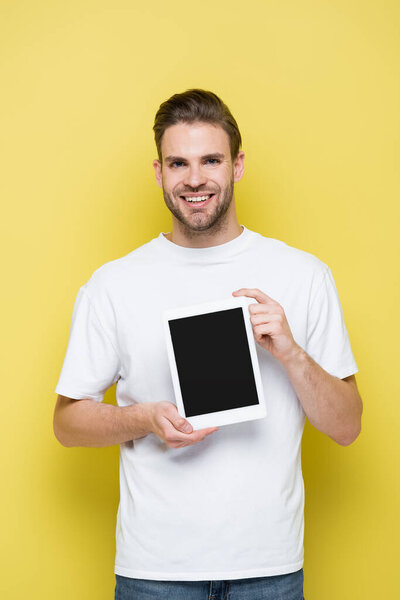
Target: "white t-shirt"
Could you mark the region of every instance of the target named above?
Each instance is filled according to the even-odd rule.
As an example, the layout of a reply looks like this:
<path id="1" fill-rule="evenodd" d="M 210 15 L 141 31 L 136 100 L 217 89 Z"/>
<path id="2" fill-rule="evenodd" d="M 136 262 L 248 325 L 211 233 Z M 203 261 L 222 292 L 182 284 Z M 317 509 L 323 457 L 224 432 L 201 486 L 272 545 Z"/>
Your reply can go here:
<path id="1" fill-rule="evenodd" d="M 268 415 L 262 419 L 224 426 L 200 443 L 178 449 L 168 447 L 154 434 L 120 445 L 120 500 L 117 517 L 115 573 L 127 577 L 160 580 L 226 580 L 283 574 L 298 570 L 303 566 L 304 488 L 301 466 L 301 443 L 305 414 L 283 366 L 271 354 L 256 344 Z M 100 402 L 108 388 L 116 382 L 117 403 L 120 407 L 141 402 L 175 401 L 161 317 L 163 309 L 231 298 L 234 290 L 241 288 L 259 288 L 282 305 L 295 341 L 331 375 L 343 378 L 358 371 L 352 352 L 336 287 L 329 267 L 313 255 L 243 227 L 241 234 L 227 243 L 207 248 L 186 248 L 169 241 L 163 233 L 126 255 L 101 266 L 79 290 L 74 306 L 67 351 L 55 393 L 76 399 L 91 398 Z"/>

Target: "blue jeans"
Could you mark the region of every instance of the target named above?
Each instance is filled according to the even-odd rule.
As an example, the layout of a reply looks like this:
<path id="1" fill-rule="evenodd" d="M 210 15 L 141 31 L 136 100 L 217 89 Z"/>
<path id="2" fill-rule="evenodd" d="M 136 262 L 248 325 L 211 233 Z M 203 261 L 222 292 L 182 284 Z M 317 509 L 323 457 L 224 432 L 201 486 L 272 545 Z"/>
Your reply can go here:
<path id="1" fill-rule="evenodd" d="M 225 581 L 166 581 L 139 579 L 125 577 L 116 574 L 115 600 L 304 600 L 303 591 L 303 585 L 304 577 L 302 569 L 292 573 L 281 575 L 240 579 Z"/>

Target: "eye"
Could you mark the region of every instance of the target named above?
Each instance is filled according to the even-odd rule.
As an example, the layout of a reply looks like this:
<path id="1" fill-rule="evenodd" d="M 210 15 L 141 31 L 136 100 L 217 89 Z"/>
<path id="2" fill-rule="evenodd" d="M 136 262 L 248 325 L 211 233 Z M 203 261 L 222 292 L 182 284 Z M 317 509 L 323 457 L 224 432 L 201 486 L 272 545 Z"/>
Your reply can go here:
<path id="1" fill-rule="evenodd" d="M 220 160 L 216 158 L 210 158 L 206 160 L 206 163 L 211 164 L 219 164 L 220 162 Z"/>
<path id="2" fill-rule="evenodd" d="M 169 164 L 173 167 L 178 167 L 184 164 L 182 161 L 175 161 Z"/>

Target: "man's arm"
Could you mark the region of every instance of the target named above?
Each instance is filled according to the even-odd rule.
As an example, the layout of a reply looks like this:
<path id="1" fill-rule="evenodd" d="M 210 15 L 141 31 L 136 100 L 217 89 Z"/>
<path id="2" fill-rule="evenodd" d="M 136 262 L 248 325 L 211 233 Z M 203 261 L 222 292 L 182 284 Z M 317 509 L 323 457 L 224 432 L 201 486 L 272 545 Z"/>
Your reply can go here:
<path id="1" fill-rule="evenodd" d="M 343 380 L 329 374 L 308 355 L 295 341 L 291 332 L 283 307 L 276 301 L 258 289 L 242 288 L 233 292 L 233 296 L 245 296 L 255 298 L 259 304 L 249 304 L 249 311 L 255 340 L 265 349 L 281 362 L 287 372 L 298 397 L 311 424 L 343 446 L 351 444 L 358 436 L 361 430 L 362 401 L 358 391 L 354 375 L 348 377 Z"/>
<path id="2" fill-rule="evenodd" d="M 329 374 L 312 359 L 302 348 L 298 347 L 291 358 L 281 362 L 288 374 L 299 400 L 310 423 L 320 431 L 326 434 L 339 444 L 345 446 L 350 444 L 359 436 L 361 429 L 361 417 L 363 410 L 363 403 L 358 391 L 356 380 L 354 375 L 341 379 Z"/>
<path id="3" fill-rule="evenodd" d="M 150 433 L 141 404 L 127 407 L 119 407 L 89 399 L 75 399 L 59 395 L 55 407 L 53 421 L 53 428 L 55 436 L 61 444 L 67 447 L 77 446 L 96 447 L 108 446 L 145 436 Z"/>
<path id="4" fill-rule="evenodd" d="M 124 407 L 120 407 L 90 399 L 73 399 L 59 394 L 54 412 L 53 425 L 54 434 L 59 442 L 66 447 L 80 446 L 87 447 L 100 447 L 109 446 L 144 437 L 150 433 L 154 433 L 171 448 L 178 448 L 194 444 L 201 441 L 208 435 L 219 429 L 215 427 L 192 431 L 192 427 L 188 421 L 180 416 L 175 405 L 167 401 L 139 403 Z"/>

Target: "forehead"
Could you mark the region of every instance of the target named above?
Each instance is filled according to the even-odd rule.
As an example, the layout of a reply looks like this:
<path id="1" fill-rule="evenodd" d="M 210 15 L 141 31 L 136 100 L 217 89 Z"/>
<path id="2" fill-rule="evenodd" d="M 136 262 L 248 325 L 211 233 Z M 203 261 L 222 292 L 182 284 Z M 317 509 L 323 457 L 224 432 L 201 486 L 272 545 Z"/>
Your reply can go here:
<path id="1" fill-rule="evenodd" d="M 162 138 L 161 147 L 163 157 L 171 155 L 184 157 L 188 159 L 216 152 L 223 153 L 228 158 L 230 154 L 229 136 L 220 125 L 201 122 L 193 123 L 181 123 L 171 126 L 166 129 Z"/>

